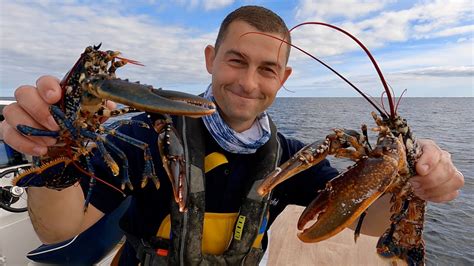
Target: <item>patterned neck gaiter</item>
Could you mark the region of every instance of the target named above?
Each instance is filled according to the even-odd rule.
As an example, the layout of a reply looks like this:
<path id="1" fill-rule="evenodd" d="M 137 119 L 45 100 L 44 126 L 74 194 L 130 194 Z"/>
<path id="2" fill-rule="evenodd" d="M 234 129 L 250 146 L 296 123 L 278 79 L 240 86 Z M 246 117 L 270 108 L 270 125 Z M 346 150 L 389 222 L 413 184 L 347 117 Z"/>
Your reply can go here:
<path id="1" fill-rule="evenodd" d="M 265 144 L 269 140 L 271 135 L 269 121 L 267 113 L 265 111 L 257 117 L 251 128 L 243 132 L 237 132 L 230 128 L 222 118 L 217 109 L 213 114 L 202 117 L 204 124 L 212 136 L 223 149 L 231 153 L 242 154 L 250 154 L 255 153 L 257 149 Z M 212 86 L 209 85 L 204 95 L 205 98 L 214 102 L 215 102 L 212 92 Z"/>

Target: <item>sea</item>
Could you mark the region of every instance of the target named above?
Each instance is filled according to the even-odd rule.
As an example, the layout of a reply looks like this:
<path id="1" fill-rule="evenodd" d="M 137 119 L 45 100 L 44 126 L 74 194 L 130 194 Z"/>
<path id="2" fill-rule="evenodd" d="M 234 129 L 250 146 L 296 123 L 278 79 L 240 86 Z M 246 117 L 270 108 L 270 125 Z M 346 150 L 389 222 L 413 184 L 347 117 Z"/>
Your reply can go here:
<path id="1" fill-rule="evenodd" d="M 461 190 L 458 198 L 448 203 L 428 203 L 425 221 L 424 238 L 426 242 L 426 253 L 427 265 L 474 265 L 474 118 L 474 98 L 402 98 L 398 106 L 398 114 L 405 118 L 417 138 L 432 139 L 443 149 L 450 152 L 455 166 L 465 175 L 465 185 Z M 279 131 L 289 137 L 296 138 L 306 143 L 322 139 L 335 128 L 360 129 L 362 124 L 366 124 L 370 127 L 376 126 L 370 112 L 376 110 L 364 98 L 277 98 L 269 110 L 270 115 L 277 125 Z M 331 164 L 342 172 L 350 163 L 346 160 L 330 158 Z M 371 139 L 373 144 L 376 136 L 373 132 Z M 388 104 L 384 103 L 384 108 L 389 109 Z"/>
<path id="2" fill-rule="evenodd" d="M 441 148 L 450 152 L 455 166 L 465 175 L 465 183 L 458 198 L 448 203 L 429 203 L 427 209 L 425 220 L 424 238 L 426 242 L 426 253 L 427 265 L 474 265 L 474 117 L 474 98 L 402 98 L 397 109 L 398 113 L 407 120 L 416 137 L 434 140 Z M 270 115 L 277 125 L 279 131 L 289 137 L 295 138 L 307 143 L 322 139 L 335 128 L 360 129 L 362 124 L 366 124 L 370 127 L 376 126 L 369 112 L 376 110 L 364 98 L 292 98 L 277 98 L 269 110 Z M 352 163 L 348 160 L 329 158 L 332 165 L 342 171 Z M 376 135 L 372 131 L 370 139 L 374 143 Z M 386 102 L 383 108 L 388 109 Z"/>

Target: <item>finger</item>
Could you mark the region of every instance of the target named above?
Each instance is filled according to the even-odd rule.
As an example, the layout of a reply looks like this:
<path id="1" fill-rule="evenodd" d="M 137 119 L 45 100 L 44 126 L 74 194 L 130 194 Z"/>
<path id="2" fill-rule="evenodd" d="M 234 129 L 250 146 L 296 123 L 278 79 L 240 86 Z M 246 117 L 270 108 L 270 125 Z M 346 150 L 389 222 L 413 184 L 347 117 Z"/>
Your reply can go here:
<path id="1" fill-rule="evenodd" d="M 450 194 L 454 191 L 458 191 L 459 187 L 457 183 L 454 179 L 450 179 L 450 180 L 437 187 L 429 189 L 422 189 L 414 190 L 415 195 L 419 196 L 419 197 L 424 199 L 437 198 L 441 197 L 445 195 Z"/>
<path id="2" fill-rule="evenodd" d="M 4 142 L 19 152 L 26 154 L 37 156 L 44 155 L 47 151 L 47 147 L 43 145 L 38 145 L 36 142 L 32 141 L 21 134 L 15 129 L 10 126 L 6 121 L 3 121 L 1 125 L 4 139 Z"/>
<path id="3" fill-rule="evenodd" d="M 447 181 L 443 183 L 438 186 L 430 188 L 426 188 L 415 190 L 415 194 L 428 198 L 436 198 L 449 194 L 462 188 L 464 184 L 464 179 L 463 174 L 456 170 L 455 171 L 451 176 L 449 176 Z"/>
<path id="4" fill-rule="evenodd" d="M 61 98 L 62 96 L 62 90 L 60 86 L 60 82 L 58 78 L 51 76 L 41 76 L 36 82 L 36 86 L 38 90 L 38 93 L 43 100 L 47 103 L 50 104 L 54 104 L 58 102 Z"/>
<path id="5" fill-rule="evenodd" d="M 442 203 L 454 200 L 455 199 L 459 196 L 460 192 L 459 191 L 455 191 L 453 192 L 448 194 L 442 195 L 438 197 L 431 197 L 421 198 L 428 201 L 438 203 Z"/>
<path id="6" fill-rule="evenodd" d="M 113 101 L 107 100 L 105 103 L 106 108 L 109 110 L 113 110 L 117 108 L 117 104 Z M 100 123 L 103 123 L 107 121 L 109 117 L 107 116 L 105 116 L 100 119 Z"/>
<path id="7" fill-rule="evenodd" d="M 18 103 L 14 103 L 4 107 L 3 111 L 5 118 L 5 122 L 8 126 L 17 131 L 17 125 L 21 124 L 23 125 L 27 125 L 31 127 L 41 129 L 45 129 L 40 124 L 36 122 L 33 118 L 22 109 Z M 51 137 L 24 136 L 23 137 L 40 146 L 50 146 L 56 144 L 56 139 Z M 17 134 L 22 135 L 20 132 L 16 132 Z"/>
<path id="8" fill-rule="evenodd" d="M 106 103 L 106 108 L 110 110 L 113 110 L 117 108 L 117 104 L 113 101 L 107 100 Z"/>
<path id="9" fill-rule="evenodd" d="M 416 164 L 416 170 L 419 175 L 424 176 L 430 173 L 433 169 L 438 163 L 441 158 L 441 149 L 431 140 L 424 139 L 420 139 L 418 142 L 422 149 L 422 155 L 418 160 Z"/>
<path id="10" fill-rule="evenodd" d="M 34 120 L 42 127 L 40 128 L 46 128 L 54 131 L 59 129 L 59 127 L 52 116 L 49 109 L 49 104 L 39 95 L 38 91 L 35 87 L 26 85 L 18 88 L 15 92 L 15 97 L 20 107 Z M 9 124 L 13 125 L 12 123 Z"/>
<path id="11" fill-rule="evenodd" d="M 424 176 L 419 175 L 414 177 L 410 179 L 410 181 L 415 189 L 422 189 L 426 190 L 438 187 L 438 186 L 442 186 L 451 179 L 455 177 L 456 173 L 456 169 L 452 163 L 451 159 L 451 155 L 447 152 L 441 149 L 441 156 L 439 161 L 436 165 L 432 167 L 428 175 Z"/>

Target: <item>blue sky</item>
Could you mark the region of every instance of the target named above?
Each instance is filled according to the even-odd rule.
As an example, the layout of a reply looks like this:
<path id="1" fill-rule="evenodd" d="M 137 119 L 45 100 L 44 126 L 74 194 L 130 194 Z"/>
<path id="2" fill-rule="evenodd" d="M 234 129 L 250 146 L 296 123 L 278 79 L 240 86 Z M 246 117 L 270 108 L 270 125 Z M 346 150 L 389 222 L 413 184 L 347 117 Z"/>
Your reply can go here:
<path id="1" fill-rule="evenodd" d="M 0 96 L 12 96 L 15 88 L 23 84 L 33 84 L 40 75 L 49 74 L 61 77 L 68 71 L 85 47 L 103 42 L 103 48 L 122 51 L 124 56 L 144 63 L 146 67 L 128 66 L 118 71 L 118 76 L 164 88 L 196 93 L 202 92 L 211 79 L 205 70 L 203 51 L 206 44 L 213 44 L 221 21 L 227 13 L 242 5 L 253 4 L 266 6 L 282 16 L 289 27 L 305 21 L 323 21 L 342 27 L 357 36 L 372 52 L 397 96 L 406 88 L 408 97 L 434 96 L 439 97 L 474 97 L 473 3 L 469 0 L 463 1 L 394 1 L 390 0 L 376 1 L 355 0 L 271 1 L 194 0 L 156 1 L 54 1 L 50 0 L 24 1 L 0 0 Z M 375 96 L 381 95 L 382 88 L 374 70 L 365 54 L 349 39 L 336 31 L 321 27 L 307 26 L 295 31 L 292 36 L 294 43 L 331 65 L 368 94 Z M 277 96 L 302 97 L 357 96 L 351 88 L 326 69 L 303 54 L 293 51 L 289 62 L 295 72 Z"/>

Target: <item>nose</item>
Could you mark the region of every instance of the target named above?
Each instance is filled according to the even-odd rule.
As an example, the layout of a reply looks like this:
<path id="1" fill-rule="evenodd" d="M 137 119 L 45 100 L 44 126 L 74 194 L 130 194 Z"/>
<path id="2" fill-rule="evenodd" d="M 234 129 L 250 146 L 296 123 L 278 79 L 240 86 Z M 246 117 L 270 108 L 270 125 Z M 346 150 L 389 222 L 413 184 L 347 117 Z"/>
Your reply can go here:
<path id="1" fill-rule="evenodd" d="M 258 76 L 255 69 L 249 68 L 248 68 L 244 70 L 246 71 L 242 71 L 240 76 L 239 79 L 239 84 L 242 89 L 244 93 L 250 93 L 254 91 L 258 86 Z"/>

